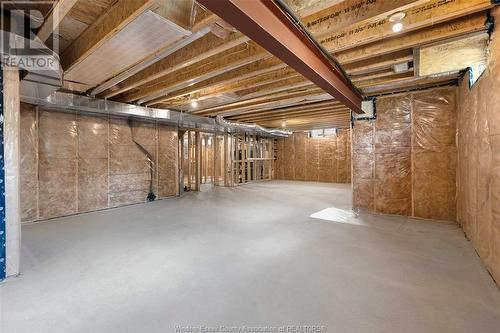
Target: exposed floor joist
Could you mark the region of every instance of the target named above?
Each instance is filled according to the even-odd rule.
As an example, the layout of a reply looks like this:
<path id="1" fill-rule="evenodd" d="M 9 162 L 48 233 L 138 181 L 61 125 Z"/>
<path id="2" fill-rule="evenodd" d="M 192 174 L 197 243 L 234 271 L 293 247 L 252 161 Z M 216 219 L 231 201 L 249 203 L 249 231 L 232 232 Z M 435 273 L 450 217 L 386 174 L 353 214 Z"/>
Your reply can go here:
<path id="1" fill-rule="evenodd" d="M 232 120 L 258 122 L 275 119 L 304 117 L 327 113 L 327 104 L 315 108 L 314 103 L 336 103 L 302 76 L 202 6 L 191 0 L 182 3 L 141 0 L 102 0 L 95 9 L 86 5 L 83 0 L 66 0 L 55 3 L 54 12 L 58 6 L 63 17 L 56 18 L 61 28 L 60 36 L 71 39 L 69 44 L 65 39 L 61 60 L 66 70 L 65 88 L 89 92 L 89 85 L 71 76 L 73 68 L 140 15 L 148 10 L 191 32 L 209 28 L 213 31 L 197 39 L 134 74 L 128 74 L 114 86 L 103 91 L 98 97 L 162 108 L 166 108 L 210 116 L 220 114 Z M 487 31 L 486 10 L 492 7 L 490 0 L 404 0 L 382 1 L 334 0 L 323 1 L 311 0 L 306 1 L 286 0 L 301 18 L 306 27 L 339 62 L 352 81 L 364 94 L 375 95 L 450 83 L 456 78 L 449 76 L 418 77 L 418 50 L 423 46 Z M 394 32 L 388 17 L 395 12 L 404 12 L 403 32 Z M 55 26 L 47 24 L 37 32 L 45 39 Z"/>

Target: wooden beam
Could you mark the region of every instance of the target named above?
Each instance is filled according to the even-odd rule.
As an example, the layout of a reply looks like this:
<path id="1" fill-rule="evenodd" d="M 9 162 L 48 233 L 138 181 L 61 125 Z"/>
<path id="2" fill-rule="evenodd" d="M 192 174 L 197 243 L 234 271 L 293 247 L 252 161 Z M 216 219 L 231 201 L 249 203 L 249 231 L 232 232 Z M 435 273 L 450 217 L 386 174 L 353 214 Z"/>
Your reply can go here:
<path id="1" fill-rule="evenodd" d="M 492 7 L 491 0 L 455 0 L 451 1 L 433 0 L 428 3 L 408 9 L 405 17 L 402 21 L 403 25 L 402 33 L 406 33 L 436 24 L 486 10 Z M 354 45 L 360 46 L 378 41 L 394 36 L 400 36 L 402 32 L 394 32 L 392 29 L 392 22 L 385 18 L 375 22 L 363 23 L 334 33 L 327 37 L 321 39 L 320 41 L 327 50 L 335 53 L 349 49 Z"/>
<path id="2" fill-rule="evenodd" d="M 287 121 L 286 128 L 294 130 L 303 129 L 308 129 L 321 127 L 325 128 L 329 127 L 340 128 L 346 128 L 350 127 L 350 119 L 343 120 L 329 119 L 324 119 L 320 120 L 316 119 L 312 119 L 308 120 L 304 119 L 292 119 L 294 120 Z M 277 121 L 261 123 L 262 126 L 271 128 L 276 127 L 281 127 L 281 120 Z"/>
<path id="3" fill-rule="evenodd" d="M 456 82 L 459 75 L 459 72 L 446 75 L 433 76 L 417 78 L 411 78 L 394 82 L 382 84 L 365 88 L 363 88 L 363 92 L 367 95 L 374 95 L 384 93 L 390 93 L 412 89 L 421 88 L 429 86 L 433 86 L 439 84 L 448 84 Z"/>
<path id="4" fill-rule="evenodd" d="M 279 114 L 291 114 L 299 112 L 305 112 L 315 110 L 329 110 L 338 108 L 343 106 L 341 103 L 328 101 L 328 104 L 324 102 L 314 103 L 303 105 L 271 110 L 262 111 L 258 111 L 251 113 L 247 113 L 243 115 L 237 115 L 226 118 L 231 119 L 229 120 L 245 121 L 249 119 L 255 119 L 261 117 L 271 116 Z"/>
<path id="5" fill-rule="evenodd" d="M 41 41 L 45 42 L 59 26 L 59 25 L 76 3 L 79 0 L 59 0 L 53 7 L 50 14 L 45 20 L 43 24 L 37 32 L 37 36 Z"/>
<path id="6" fill-rule="evenodd" d="M 162 78 L 155 80 L 149 84 L 126 96 L 121 100 L 125 102 L 130 102 L 137 101 L 141 104 L 151 101 L 164 96 L 170 92 L 184 88 L 192 84 L 203 81 L 224 73 L 229 70 L 235 69 L 265 58 L 269 57 L 268 53 L 259 46 L 251 42 L 250 43 L 236 46 L 223 56 L 215 55 L 200 62 L 186 68 L 181 72 L 166 78 Z"/>
<path id="7" fill-rule="evenodd" d="M 378 43 L 383 43 L 383 47 L 380 48 L 375 55 L 382 55 L 410 48 L 423 42 L 430 42 L 441 39 L 445 36 L 450 35 L 454 35 L 471 31 L 471 26 L 465 27 L 465 24 L 458 24 L 458 27 L 462 26 L 464 29 L 457 28 L 453 26 L 447 26 L 449 23 L 445 23 L 432 28 L 430 29 L 437 30 L 436 27 L 441 27 L 442 29 L 435 34 L 430 35 L 425 33 L 428 29 L 423 30 L 408 34 L 404 34 L 397 40 L 385 40 Z M 354 58 L 352 57 L 343 57 L 344 53 L 342 51 L 338 56 L 341 63 L 346 63 L 366 59 L 373 56 L 374 52 L 367 52 L 365 57 Z M 450 30 L 447 35 L 442 33 L 447 30 Z M 402 44 L 398 42 L 402 39 L 406 42 Z M 369 47 L 373 47 L 377 43 L 366 46 Z M 407 36 L 414 36 L 412 38 Z M 385 67 L 387 64 L 384 64 Z"/>
<path id="8" fill-rule="evenodd" d="M 334 6 L 325 9 L 315 14 L 308 17 L 305 25 L 313 35 L 322 35 L 335 32 L 355 24 L 365 22 L 371 22 L 385 19 L 394 12 L 404 11 L 411 7 L 429 2 L 429 0 L 406 0 L 372 1 L 346 0 Z"/>
<path id="9" fill-rule="evenodd" d="M 204 115 L 213 115 L 220 114 L 224 116 L 234 115 L 239 114 L 244 114 L 245 112 L 258 111 L 262 111 L 267 110 L 294 105 L 308 104 L 312 102 L 319 101 L 332 100 L 330 95 L 325 93 L 321 90 L 315 90 L 313 91 L 308 91 L 298 94 L 290 94 L 290 96 L 283 96 L 274 100 L 270 102 L 264 102 L 253 105 L 245 106 L 234 108 L 230 108 L 226 110 L 220 111 L 207 111 L 201 114 Z"/>
<path id="10" fill-rule="evenodd" d="M 133 89 L 183 68 L 185 68 L 197 62 L 217 54 L 225 52 L 239 44 L 247 42 L 249 38 L 239 33 L 234 33 L 226 40 L 222 40 L 212 35 L 207 35 L 207 37 L 192 44 L 175 53 L 152 66 L 129 78 L 118 86 L 119 89 L 110 90 L 99 96 L 105 98 L 110 98 L 126 92 Z M 324 9 L 325 4 L 329 4 L 323 1 L 320 7 L 315 7 L 312 11 L 303 11 L 310 15 L 303 17 L 303 21 L 307 24 L 318 19 L 317 12 Z M 353 24 L 365 19 L 363 15 L 359 16 L 350 16 L 349 20 L 349 24 Z M 215 21 L 214 15 L 207 15 L 206 21 L 198 23 L 205 26 Z M 398 1 L 400 4 L 408 1 Z M 419 1 L 412 1 L 415 3 L 421 2 Z"/>
<path id="11" fill-rule="evenodd" d="M 395 73 L 389 76 L 371 79 L 357 82 L 357 86 L 361 89 L 369 87 L 374 86 L 391 83 L 402 81 L 414 78 L 414 74 L 412 70 L 411 72 Z"/>
<path id="12" fill-rule="evenodd" d="M 221 94 L 224 87 L 232 85 L 237 85 L 245 80 L 253 78 L 260 75 L 265 75 L 274 71 L 286 68 L 286 64 L 273 57 L 274 58 L 264 59 L 224 73 L 209 79 L 168 94 L 167 96 L 156 99 L 149 102 L 150 104 L 157 103 L 159 104 L 165 102 L 167 106 L 169 100 L 192 94 L 198 94 L 207 88 L 207 93 L 219 90 Z"/>
<path id="13" fill-rule="evenodd" d="M 207 34 L 202 38 L 175 52 L 171 55 L 157 62 L 151 66 L 132 76 L 118 85 L 119 89 L 107 91 L 100 97 L 110 98 L 126 92 L 179 70 L 184 69 L 195 64 L 220 53 L 227 51 L 239 45 L 248 41 L 248 37 L 242 35 L 238 33 L 233 33 L 225 40 L 219 38 L 211 34 Z"/>
<path id="14" fill-rule="evenodd" d="M 394 75 L 398 73 L 395 73 L 393 69 L 389 69 L 371 74 L 367 74 L 353 77 L 351 77 L 351 80 L 356 84 L 359 82 L 361 85 L 363 81 L 374 79 L 382 78 L 386 78 Z M 400 71 L 399 74 L 404 73 L 414 73 L 414 68 L 409 66 L 408 70 L 401 72 Z"/>
<path id="15" fill-rule="evenodd" d="M 486 31 L 485 23 L 487 18 L 485 13 L 477 13 L 466 17 L 439 24 L 413 32 L 401 35 L 397 38 L 392 38 L 377 42 L 364 46 L 341 52 L 336 55 L 338 61 L 343 64 L 347 64 L 356 62 L 374 57 L 383 55 L 439 41 L 480 31 Z"/>
<path id="16" fill-rule="evenodd" d="M 167 107 L 174 107 L 174 106 L 188 103 L 192 100 L 189 94 L 196 94 L 196 100 L 199 101 L 219 96 L 222 94 L 235 93 L 241 90 L 260 87 L 272 83 L 278 82 L 298 76 L 299 74 L 289 68 L 280 68 L 280 69 L 259 75 L 253 75 L 248 78 L 244 78 L 240 80 L 230 80 L 229 83 L 206 87 L 203 89 L 196 89 L 194 90 L 187 88 L 183 91 L 176 91 L 175 95 L 160 99 L 157 103 Z"/>
<path id="17" fill-rule="evenodd" d="M 369 73 L 383 69 L 392 68 L 394 65 L 406 62 L 413 61 L 413 49 L 406 49 L 394 53 L 378 56 L 364 60 L 354 63 L 347 64 L 343 66 L 344 70 L 350 75 L 360 75 L 364 74 Z"/>
<path id="18" fill-rule="evenodd" d="M 308 39 L 306 34 L 294 24 L 275 2 L 260 0 L 247 1 L 243 0 L 220 1 L 198 0 L 199 2 L 260 45 L 270 53 L 279 58 L 332 96 L 351 108 L 354 112 L 363 113 L 361 106 L 362 97 L 357 90 L 337 67 L 331 65 L 327 57 L 319 50 L 317 46 Z"/>
<path id="19" fill-rule="evenodd" d="M 262 123 L 283 122 L 284 120 L 288 123 L 289 122 L 308 121 L 306 122 L 315 121 L 331 120 L 342 121 L 351 121 L 350 110 L 345 108 L 343 112 L 334 113 L 326 114 L 328 113 L 318 114 L 312 114 L 300 116 L 287 117 L 283 117 L 272 119 L 259 121 L 256 123 Z"/>
<path id="20" fill-rule="evenodd" d="M 298 96 L 302 97 L 311 94 L 324 93 L 321 89 L 317 88 L 303 90 L 292 92 L 288 91 L 270 95 L 268 96 L 256 98 L 248 100 L 238 101 L 218 106 L 207 108 L 193 112 L 193 113 L 198 114 L 212 114 L 225 111 L 232 110 L 238 110 L 242 108 L 246 108 L 265 105 L 267 103 L 273 102 L 284 99 L 292 99 Z"/>
<path id="21" fill-rule="evenodd" d="M 257 122 L 261 122 L 265 121 L 289 119 L 299 117 L 327 116 L 335 114 L 342 111 L 349 111 L 345 107 L 334 110 L 315 110 L 298 112 L 292 113 L 278 114 L 273 116 L 259 117 L 242 120 L 238 121 L 253 122 L 251 123 Z"/>
<path id="22" fill-rule="evenodd" d="M 112 37 L 134 19 L 155 3 L 155 0 L 119 0 L 105 13 L 102 15 L 90 26 L 64 51 L 61 57 L 61 63 L 64 70 L 69 71 L 104 43 Z"/>

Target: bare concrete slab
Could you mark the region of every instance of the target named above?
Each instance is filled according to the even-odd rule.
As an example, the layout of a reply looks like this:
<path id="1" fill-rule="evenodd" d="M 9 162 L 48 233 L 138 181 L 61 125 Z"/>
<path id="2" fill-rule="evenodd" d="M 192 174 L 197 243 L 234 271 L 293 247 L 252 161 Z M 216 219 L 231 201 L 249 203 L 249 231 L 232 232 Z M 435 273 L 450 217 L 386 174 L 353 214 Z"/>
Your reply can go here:
<path id="1" fill-rule="evenodd" d="M 201 331 L 200 326 L 220 332 L 240 328 L 242 332 L 271 332 L 285 325 L 285 332 L 293 332 L 295 325 L 318 325 L 319 332 L 467 332 L 498 333 L 500 326 L 500 292 L 459 228 L 454 224 L 395 217 L 360 215 L 341 222 L 311 218 L 311 214 L 330 208 L 350 209 L 350 186 L 318 183 L 274 181 L 188 194 L 183 197 L 53 220 L 22 227 L 22 276 L 0 284 L 1 332 L 150 332 Z"/>

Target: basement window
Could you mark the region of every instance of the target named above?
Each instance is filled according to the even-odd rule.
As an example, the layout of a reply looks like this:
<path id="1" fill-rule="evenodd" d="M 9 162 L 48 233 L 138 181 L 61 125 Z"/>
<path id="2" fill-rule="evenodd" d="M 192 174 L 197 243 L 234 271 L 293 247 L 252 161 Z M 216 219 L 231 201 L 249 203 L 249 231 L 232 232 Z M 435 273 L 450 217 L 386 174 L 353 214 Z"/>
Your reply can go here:
<path id="1" fill-rule="evenodd" d="M 335 136 L 337 132 L 336 128 L 327 128 L 323 129 L 319 129 L 311 130 L 309 133 L 309 137 L 313 138 L 324 137 Z"/>

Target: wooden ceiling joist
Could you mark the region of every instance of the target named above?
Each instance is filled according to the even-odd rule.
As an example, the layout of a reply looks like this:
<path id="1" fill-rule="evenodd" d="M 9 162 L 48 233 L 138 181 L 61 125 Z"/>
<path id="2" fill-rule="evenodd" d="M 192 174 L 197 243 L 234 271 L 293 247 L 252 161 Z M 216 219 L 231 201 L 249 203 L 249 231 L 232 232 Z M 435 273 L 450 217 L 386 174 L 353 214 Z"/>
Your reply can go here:
<path id="1" fill-rule="evenodd" d="M 291 119 L 299 117 L 326 117 L 334 115 L 342 111 L 342 113 L 338 116 L 342 119 L 345 115 L 345 111 L 346 112 L 350 111 L 344 107 L 344 108 L 337 110 L 316 111 L 302 112 L 297 113 L 293 114 L 292 113 L 273 116 L 254 118 L 243 120 L 237 120 L 242 121 L 255 123 L 257 122 L 259 123 L 267 121 L 276 120 L 282 120 Z"/>
<path id="2" fill-rule="evenodd" d="M 148 102 L 164 96 L 170 92 L 184 88 L 189 85 L 206 80 L 229 71 L 269 57 L 269 55 L 259 46 L 252 42 L 251 43 L 239 45 L 228 51 L 224 56 L 216 55 L 194 64 L 173 75 L 155 80 L 140 88 L 136 91 L 124 97 L 121 101 L 128 102 L 133 102 L 139 100 L 139 104 Z"/>
<path id="3" fill-rule="evenodd" d="M 432 0 L 427 3 L 409 9 L 407 14 L 403 20 L 403 33 L 410 32 L 450 20 L 486 10 L 492 7 L 491 0 L 458 0 L 452 1 Z M 360 46 L 392 37 L 402 33 L 392 31 L 392 23 L 388 20 L 383 20 L 376 22 L 364 23 L 338 31 L 320 40 L 325 48 L 335 53 L 339 52 L 352 48 L 352 45 Z"/>
<path id="4" fill-rule="evenodd" d="M 245 117 L 237 116 L 232 117 L 231 120 L 244 121 L 257 121 L 265 119 L 270 119 L 276 117 L 288 116 L 293 117 L 298 115 L 311 113 L 328 112 L 334 112 L 338 110 L 342 110 L 346 108 L 342 105 L 333 106 L 320 108 L 301 109 L 293 111 L 278 112 L 267 114 L 258 113 L 258 114 L 251 116 L 246 115 Z"/>
<path id="5" fill-rule="evenodd" d="M 290 20 L 276 2 L 259 0 L 248 1 L 242 0 L 234 0 L 225 2 L 206 0 L 198 0 L 202 4 L 260 45 L 273 55 L 279 58 L 335 98 L 343 103 L 357 113 L 363 113 L 361 106 L 362 97 L 354 86 L 347 80 L 339 69 L 331 65 L 328 59 L 300 28 Z"/>
<path id="6" fill-rule="evenodd" d="M 334 6 L 325 9 L 315 14 L 310 16 L 305 20 L 305 24 L 312 34 L 319 36 L 327 34 L 335 33 L 342 29 L 356 24 L 372 22 L 384 19 L 395 12 L 406 10 L 412 6 L 423 4 L 430 0 L 403 0 L 381 1 L 372 1 L 346 0 Z"/>
<path id="7" fill-rule="evenodd" d="M 244 119 L 248 117 L 253 117 L 261 115 L 268 115 L 276 113 L 281 113 L 299 111 L 314 109 L 327 108 L 335 107 L 341 105 L 341 104 L 334 100 L 328 100 L 324 101 L 314 102 L 287 107 L 276 108 L 268 110 L 256 111 L 252 111 L 246 112 L 242 114 L 231 116 L 227 116 L 228 119 Z"/>
<path id="8" fill-rule="evenodd" d="M 119 84 L 118 89 L 108 91 L 102 94 L 102 97 L 109 98 L 125 93 L 132 89 L 148 84 L 149 82 L 157 80 L 167 75 L 186 68 L 213 56 L 230 50 L 243 43 L 248 42 L 248 38 L 238 33 L 233 33 L 225 40 L 211 34 L 208 34 L 202 38 L 175 52 L 171 55 L 159 61 L 147 68 L 136 74 Z"/>
<path id="9" fill-rule="evenodd" d="M 170 93 L 163 97 L 148 102 L 149 105 L 162 105 L 164 102 L 167 106 L 169 100 L 189 95 L 201 95 L 203 91 L 207 94 L 215 93 L 218 90 L 221 94 L 237 90 L 238 87 L 245 84 L 245 80 L 252 80 L 260 76 L 270 74 L 276 71 L 284 69 L 288 69 L 287 66 L 275 58 L 269 58 L 252 63 L 243 67 L 228 71 L 222 74 L 196 84 L 192 85 L 180 90 Z"/>
<path id="10" fill-rule="evenodd" d="M 141 62 L 151 57 L 155 60 L 147 66 L 139 66 L 136 71 L 127 71 L 133 64 L 127 64 L 127 68 L 117 68 L 110 83 L 96 90 L 97 97 L 161 108 L 168 108 L 205 116 L 224 115 L 228 120 L 255 123 L 271 127 L 281 127 L 281 122 L 286 119 L 287 127 L 294 130 L 327 127 L 349 127 L 350 110 L 308 79 L 281 60 L 283 53 L 272 55 L 256 42 L 273 42 L 286 48 L 288 40 L 281 35 L 290 22 L 275 31 L 262 30 L 272 20 L 265 20 L 249 32 L 245 27 L 238 27 L 251 36 L 253 40 L 235 29 L 244 17 L 237 13 L 239 21 L 227 23 L 194 0 L 177 1 L 149 0 L 101 0 L 93 5 L 82 0 L 60 0 L 53 3 L 52 12 L 45 10 L 46 21 L 37 32 L 38 37 L 50 44 L 50 35 L 60 38 L 61 63 L 65 72 L 65 88 L 83 93 L 97 84 L 86 79 L 78 80 L 78 70 L 97 52 L 126 26 L 144 12 L 149 10 L 183 28 L 184 36 L 204 28 L 199 38 L 186 42 L 182 48 L 174 48 L 164 57 L 157 56 L 167 45 L 153 53 L 149 50 Z M 423 47 L 481 33 L 487 31 L 487 11 L 493 6 L 491 0 L 293 0 L 284 0 L 288 5 L 296 9 L 306 27 L 339 62 L 351 81 L 367 97 L 456 83 L 457 74 L 419 76 L 418 50 Z M 263 5 L 263 10 L 274 5 L 274 1 L 258 0 L 198 0 L 223 8 L 219 15 L 226 15 L 235 3 L 247 8 Z M 403 32 L 393 32 L 389 16 L 397 12 L 404 12 Z M 295 57 L 304 64 L 306 57 L 295 47 L 288 56 Z M 264 13 L 256 10 L 249 22 L 256 22 Z M 278 15 L 285 9 L 278 8 Z M 52 33 L 59 26 L 58 34 Z"/>
<path id="11" fill-rule="evenodd" d="M 404 50 L 393 53 L 380 56 L 376 56 L 359 62 L 347 64 L 343 66 L 345 70 L 350 76 L 357 75 L 362 75 L 383 69 L 392 68 L 394 65 L 403 63 L 413 61 L 413 49 L 406 49 Z"/>
<path id="12" fill-rule="evenodd" d="M 357 47 L 350 50 L 337 53 L 336 57 L 341 64 L 347 64 L 369 59 L 376 56 L 380 56 L 395 52 L 420 46 L 426 44 L 432 43 L 455 37 L 469 34 L 480 31 L 486 31 L 485 25 L 487 17 L 485 13 L 477 13 L 466 17 L 450 21 L 409 33 L 398 36 L 398 38 L 384 40 L 361 47 Z"/>
<path id="13" fill-rule="evenodd" d="M 53 7 L 49 16 L 44 21 L 44 22 L 38 31 L 37 36 L 41 41 L 45 42 L 59 26 L 61 22 L 66 16 L 77 2 L 79 0 L 59 0 Z"/>
<path id="14" fill-rule="evenodd" d="M 297 94 L 290 94 L 290 96 L 277 99 L 272 101 L 259 103 L 255 105 L 241 107 L 235 108 L 228 108 L 227 110 L 219 111 L 202 111 L 198 114 L 205 115 L 212 115 L 220 114 L 224 116 L 228 116 L 238 114 L 243 114 L 247 112 L 260 111 L 270 110 L 276 108 L 289 106 L 296 105 L 307 104 L 312 102 L 321 101 L 332 100 L 331 96 L 319 89 L 313 92 L 309 91 L 303 93 Z"/>

